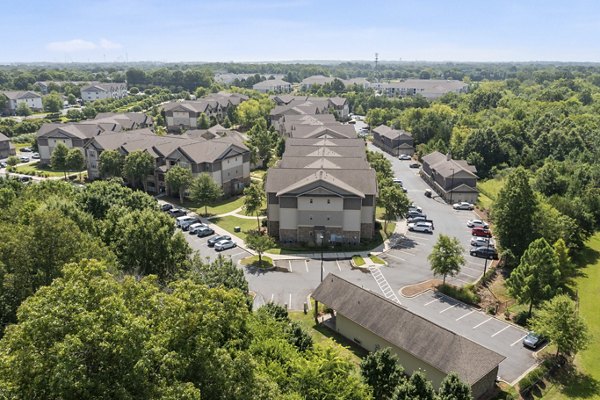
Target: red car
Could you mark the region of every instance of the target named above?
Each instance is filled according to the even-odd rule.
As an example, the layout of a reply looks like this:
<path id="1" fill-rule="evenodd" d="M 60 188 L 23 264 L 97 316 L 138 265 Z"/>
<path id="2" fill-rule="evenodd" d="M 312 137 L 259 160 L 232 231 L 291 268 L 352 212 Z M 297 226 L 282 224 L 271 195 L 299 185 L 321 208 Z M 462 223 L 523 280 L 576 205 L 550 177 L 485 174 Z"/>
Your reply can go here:
<path id="1" fill-rule="evenodd" d="M 472 229 L 472 236 L 484 237 L 491 238 L 492 236 L 491 231 L 488 229 L 481 227 L 476 227 Z"/>

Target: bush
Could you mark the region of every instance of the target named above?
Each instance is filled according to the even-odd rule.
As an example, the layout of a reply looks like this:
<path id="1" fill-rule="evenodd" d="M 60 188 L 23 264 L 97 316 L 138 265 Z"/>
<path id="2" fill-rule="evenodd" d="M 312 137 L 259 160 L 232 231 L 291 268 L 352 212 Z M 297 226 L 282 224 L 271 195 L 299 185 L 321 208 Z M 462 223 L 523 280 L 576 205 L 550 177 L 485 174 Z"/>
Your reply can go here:
<path id="1" fill-rule="evenodd" d="M 475 305 L 479 303 L 480 299 L 478 295 L 474 290 L 474 285 L 467 285 L 463 287 L 457 287 L 453 285 L 449 284 L 442 284 L 437 287 L 437 290 L 446 295 L 468 304 Z"/>
<path id="2" fill-rule="evenodd" d="M 365 264 L 364 258 L 358 255 L 354 255 L 352 258 L 353 263 L 357 266 L 361 266 Z"/>
<path id="3" fill-rule="evenodd" d="M 529 318 L 529 312 L 525 310 L 521 310 L 523 311 L 519 311 L 513 318 L 513 321 L 517 324 L 521 326 L 526 326 L 527 323 Z"/>
<path id="4" fill-rule="evenodd" d="M 533 370 L 524 377 L 523 377 L 519 383 L 519 390 L 521 393 L 529 390 L 542 379 L 544 378 L 548 371 L 547 366 L 543 364 Z"/>

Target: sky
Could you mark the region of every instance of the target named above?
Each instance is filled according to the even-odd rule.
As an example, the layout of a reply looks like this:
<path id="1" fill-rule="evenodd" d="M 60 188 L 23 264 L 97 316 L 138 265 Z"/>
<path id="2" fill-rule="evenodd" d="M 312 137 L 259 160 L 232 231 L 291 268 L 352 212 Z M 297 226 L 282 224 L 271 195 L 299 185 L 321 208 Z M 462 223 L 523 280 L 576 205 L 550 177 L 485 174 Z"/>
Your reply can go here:
<path id="1" fill-rule="evenodd" d="M 0 0 L 0 44 L 0 62 L 74 62 L 155 61 L 170 62 L 191 61 L 222 62 L 316 60 L 373 60 L 376 52 L 380 60 L 401 61 L 555 61 L 600 62 L 600 1 L 594 0 L 420 0 L 359 1 L 303 0 L 171 0 L 62 0 Z"/>

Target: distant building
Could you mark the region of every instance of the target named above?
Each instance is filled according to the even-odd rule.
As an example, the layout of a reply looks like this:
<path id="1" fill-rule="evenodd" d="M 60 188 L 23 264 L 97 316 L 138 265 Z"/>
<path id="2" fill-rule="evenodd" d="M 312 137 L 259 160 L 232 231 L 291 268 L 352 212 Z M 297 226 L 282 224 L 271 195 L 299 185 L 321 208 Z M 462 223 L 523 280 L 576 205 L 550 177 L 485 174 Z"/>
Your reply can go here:
<path id="1" fill-rule="evenodd" d="M 383 95 L 391 97 L 397 96 L 401 97 L 419 95 L 429 99 L 434 99 L 451 92 L 456 93 L 464 93 L 468 91 L 468 84 L 461 81 L 453 80 L 436 80 L 414 79 L 409 79 L 396 82 L 373 83 L 371 86 Z"/>
<path id="2" fill-rule="evenodd" d="M 0 158 L 7 158 L 11 156 L 16 155 L 16 151 L 15 148 L 8 137 L 1 133 L 0 134 Z"/>
<path id="3" fill-rule="evenodd" d="M 267 80 L 257 83 L 253 85 L 253 89 L 263 93 L 273 92 L 276 93 L 287 93 L 291 91 L 292 87 L 291 83 L 284 81 L 280 79 L 270 79 L 272 80 Z"/>
<path id="4" fill-rule="evenodd" d="M 464 160 L 452 160 L 450 153 L 446 155 L 436 151 L 423 157 L 422 162 L 421 176 L 444 200 L 451 203 L 464 201 L 471 203 L 475 203 L 478 197 L 476 167 L 469 164 Z"/>
<path id="5" fill-rule="evenodd" d="M 4 91 L 0 92 L 0 96 L 5 96 L 7 101 L 6 100 L 5 108 L 3 113 L 9 115 L 14 115 L 19 104 L 24 103 L 34 112 L 43 110 L 42 97 L 41 95 L 35 92 L 31 91 Z"/>
<path id="6" fill-rule="evenodd" d="M 494 391 L 499 365 L 505 357 L 462 336 L 446 329 L 410 311 L 399 304 L 343 279 L 330 273 L 310 296 L 332 310 L 334 315 L 327 325 L 340 334 L 370 352 L 389 347 L 398 358 L 406 373 L 411 374 L 419 370 L 423 371 L 437 391 L 442 380 L 449 374 L 453 372 L 457 373 L 461 380 L 470 386 L 474 399 L 483 399 Z"/>
<path id="7" fill-rule="evenodd" d="M 412 155 L 414 154 L 414 140 L 411 134 L 405 131 L 391 128 L 385 125 L 380 125 L 380 126 L 372 130 L 373 138 L 373 144 L 392 155 L 397 156 L 401 154 Z"/>
<path id="8" fill-rule="evenodd" d="M 339 79 L 344 85 L 347 88 L 353 85 L 357 85 L 361 87 L 366 88 L 370 87 L 370 82 L 365 78 L 358 78 L 344 79 L 326 76 L 320 75 L 314 75 L 303 79 L 300 83 L 300 85 L 303 90 L 308 90 L 312 87 L 317 86 L 322 86 L 326 84 L 331 84 L 335 79 Z"/>
<path id="9" fill-rule="evenodd" d="M 82 101 L 86 102 L 110 98 L 114 98 L 118 99 L 126 97 L 128 95 L 126 83 L 105 83 L 95 82 L 83 87 L 80 89 Z"/>
<path id="10" fill-rule="evenodd" d="M 268 227 L 269 234 L 283 242 L 312 244 L 318 246 L 333 243 L 357 244 L 362 240 L 372 239 L 375 232 L 375 205 L 377 193 L 376 174 L 367 162 L 364 141 L 360 139 L 335 139 L 325 137 L 308 139 L 286 139 L 286 149 L 281 160 L 268 171 L 266 180 Z"/>
<path id="11" fill-rule="evenodd" d="M 323 97 L 280 95 L 270 96 L 277 106 L 270 111 L 270 121 L 272 126 L 279 131 L 282 129 L 281 125 L 285 116 L 290 115 L 308 115 L 329 114 L 336 113 L 339 119 L 344 120 L 348 118 L 349 114 L 349 105 L 347 99 L 342 97 L 333 97 L 329 98 Z"/>

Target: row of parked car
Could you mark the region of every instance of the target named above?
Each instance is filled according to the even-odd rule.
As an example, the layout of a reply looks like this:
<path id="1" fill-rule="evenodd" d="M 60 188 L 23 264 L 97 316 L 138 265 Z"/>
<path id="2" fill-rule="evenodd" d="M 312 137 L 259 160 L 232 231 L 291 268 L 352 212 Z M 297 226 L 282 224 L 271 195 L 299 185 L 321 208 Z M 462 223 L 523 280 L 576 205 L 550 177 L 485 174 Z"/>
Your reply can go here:
<path id="1" fill-rule="evenodd" d="M 488 224 L 484 221 L 477 219 L 467 221 L 467 227 L 471 228 L 471 236 L 472 234 L 470 255 L 481 258 L 494 259 L 498 259 L 498 253 Z"/>
<path id="2" fill-rule="evenodd" d="M 422 208 L 412 204 L 409 208 L 407 215 L 408 230 L 412 232 L 421 232 L 431 234 L 433 234 L 434 227 L 433 220 L 427 218 L 427 215 L 423 213 Z"/>
<path id="3" fill-rule="evenodd" d="M 195 216 L 188 216 L 186 211 L 180 208 L 175 208 L 170 204 L 163 204 L 160 209 L 166 212 L 171 216 L 175 218 L 176 223 L 176 227 L 188 232 L 191 235 L 195 235 L 202 238 L 215 235 L 215 231 L 206 224 L 202 223 L 199 217 Z M 237 245 L 229 235 L 216 235 L 207 240 L 208 247 L 213 247 L 217 251 L 221 251 L 236 247 Z"/>

